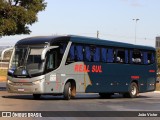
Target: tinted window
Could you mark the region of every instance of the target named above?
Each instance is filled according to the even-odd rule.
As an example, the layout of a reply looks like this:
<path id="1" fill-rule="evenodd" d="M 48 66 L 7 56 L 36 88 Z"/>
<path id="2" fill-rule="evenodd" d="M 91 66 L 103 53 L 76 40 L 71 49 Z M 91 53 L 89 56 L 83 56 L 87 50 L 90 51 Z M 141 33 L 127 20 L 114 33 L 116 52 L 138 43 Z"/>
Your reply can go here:
<path id="1" fill-rule="evenodd" d="M 131 51 L 130 55 L 131 55 L 131 63 L 137 64 L 141 64 L 142 62 L 142 56 L 141 51 L 137 50 L 133 50 L 135 51 Z M 132 53 L 133 54 L 131 54 L 131 53 Z"/>
<path id="2" fill-rule="evenodd" d="M 57 48 L 53 49 L 47 52 L 46 57 L 46 64 L 45 67 L 46 65 L 45 70 L 46 73 L 56 69 L 59 67 L 62 59 L 62 57 L 61 53 L 60 48 Z"/>
<path id="3" fill-rule="evenodd" d="M 107 49 L 105 48 L 101 48 L 101 58 L 102 62 L 107 62 Z"/>
<path id="4" fill-rule="evenodd" d="M 108 48 L 107 57 L 107 62 L 108 62 L 112 63 L 114 59 L 114 53 L 112 48 L 110 48 L 109 50 Z"/>
<path id="5" fill-rule="evenodd" d="M 75 46 L 76 50 L 75 48 L 76 61 L 83 61 L 83 46 L 81 45 L 77 45 Z"/>
<path id="6" fill-rule="evenodd" d="M 147 52 L 143 52 L 143 56 L 144 64 L 150 64 L 154 63 L 155 59 L 154 57 L 154 53 L 149 51 Z"/>
<path id="7" fill-rule="evenodd" d="M 89 46 L 85 46 L 85 61 L 91 61 L 91 54 L 90 47 Z"/>
<path id="8" fill-rule="evenodd" d="M 128 50 L 125 50 L 125 63 L 128 63 L 129 59 L 127 58 L 129 58 L 129 54 Z"/>
<path id="9" fill-rule="evenodd" d="M 67 60 L 68 64 L 69 63 L 77 61 L 83 61 L 84 59 L 84 51 L 83 53 L 84 50 L 83 45 L 73 44 L 72 44 L 70 48 Z"/>
<path id="10" fill-rule="evenodd" d="M 116 52 L 116 62 L 120 63 L 124 63 L 125 61 L 125 50 L 121 49 L 117 49 Z"/>
<path id="11" fill-rule="evenodd" d="M 69 62 L 73 62 L 75 59 L 75 45 L 72 45 L 70 48 L 68 57 L 67 61 Z"/>
<path id="12" fill-rule="evenodd" d="M 92 46 L 90 47 L 91 55 L 91 61 L 96 62 L 100 62 L 100 48 L 97 46 Z"/>

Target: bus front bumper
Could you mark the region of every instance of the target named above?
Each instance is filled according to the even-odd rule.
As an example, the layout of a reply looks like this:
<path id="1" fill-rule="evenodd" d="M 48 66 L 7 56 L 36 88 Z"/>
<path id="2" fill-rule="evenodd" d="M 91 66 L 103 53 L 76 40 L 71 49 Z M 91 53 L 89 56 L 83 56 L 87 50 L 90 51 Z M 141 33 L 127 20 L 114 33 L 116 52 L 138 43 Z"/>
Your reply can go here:
<path id="1" fill-rule="evenodd" d="M 41 80 L 33 82 L 22 82 L 24 83 L 20 82 L 22 83 L 18 82 L 19 83 L 15 82 L 12 82 L 8 80 L 6 86 L 8 92 L 13 93 L 28 94 L 43 94 L 44 92 L 44 88 L 43 84 L 44 86 L 43 82 L 45 81 Z"/>

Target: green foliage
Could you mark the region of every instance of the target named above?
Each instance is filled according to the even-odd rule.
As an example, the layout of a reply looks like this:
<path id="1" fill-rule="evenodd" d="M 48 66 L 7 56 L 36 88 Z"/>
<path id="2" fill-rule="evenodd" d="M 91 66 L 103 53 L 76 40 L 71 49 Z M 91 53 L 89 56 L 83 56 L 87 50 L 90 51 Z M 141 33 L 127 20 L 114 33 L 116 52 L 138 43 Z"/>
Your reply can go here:
<path id="1" fill-rule="evenodd" d="M 28 26 L 33 24 L 33 23 L 37 22 L 38 18 L 37 17 L 37 13 L 44 10 L 46 7 L 46 2 L 43 1 L 45 0 L 0 0 L 0 36 L 10 35 L 21 34 L 28 34 L 32 31 L 30 31 Z"/>

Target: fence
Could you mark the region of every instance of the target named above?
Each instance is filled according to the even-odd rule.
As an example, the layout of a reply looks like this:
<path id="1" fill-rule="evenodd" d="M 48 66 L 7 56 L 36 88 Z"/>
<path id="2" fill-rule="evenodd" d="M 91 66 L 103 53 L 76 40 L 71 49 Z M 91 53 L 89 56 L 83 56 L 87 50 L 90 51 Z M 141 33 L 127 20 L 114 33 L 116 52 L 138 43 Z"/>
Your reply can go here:
<path id="1" fill-rule="evenodd" d="M 0 69 L 8 69 L 9 63 L 10 62 L 6 62 L 0 61 Z"/>

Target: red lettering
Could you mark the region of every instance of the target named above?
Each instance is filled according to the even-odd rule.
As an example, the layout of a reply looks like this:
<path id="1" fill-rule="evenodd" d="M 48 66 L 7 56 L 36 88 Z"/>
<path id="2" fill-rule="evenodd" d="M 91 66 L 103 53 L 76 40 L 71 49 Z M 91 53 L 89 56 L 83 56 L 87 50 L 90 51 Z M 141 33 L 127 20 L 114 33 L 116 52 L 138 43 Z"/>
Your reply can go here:
<path id="1" fill-rule="evenodd" d="M 139 79 L 141 77 L 139 76 L 131 76 L 131 79 Z"/>
<path id="2" fill-rule="evenodd" d="M 96 73 L 94 72 L 99 73 L 103 72 L 102 71 L 102 66 L 100 65 L 93 65 L 91 71 L 90 70 L 90 66 L 89 65 L 77 64 L 74 66 L 74 71 L 77 72 L 87 72 L 85 73 L 91 72 Z"/>
<path id="3" fill-rule="evenodd" d="M 79 72 L 83 72 L 83 67 L 85 67 L 81 64 L 80 66 L 79 64 Z"/>
<path id="4" fill-rule="evenodd" d="M 102 71 L 102 67 L 99 65 L 93 65 L 92 68 L 92 72 L 101 73 Z"/>
<path id="5" fill-rule="evenodd" d="M 79 72 L 79 65 L 77 63 L 74 68 L 74 70 L 75 72 Z"/>
<path id="6" fill-rule="evenodd" d="M 99 72 L 98 67 L 97 65 L 96 68 L 96 72 L 95 70 L 96 73 Z"/>
<path id="7" fill-rule="evenodd" d="M 102 67 L 100 66 L 102 65 L 98 66 L 98 70 L 101 74 L 102 70 Z"/>
<path id="8" fill-rule="evenodd" d="M 149 70 L 149 72 L 154 73 L 156 71 L 154 70 Z"/>
<path id="9" fill-rule="evenodd" d="M 95 72 L 95 65 L 93 65 L 92 68 L 92 72 Z"/>
<path id="10" fill-rule="evenodd" d="M 89 65 L 84 65 L 84 72 L 90 72 Z"/>

